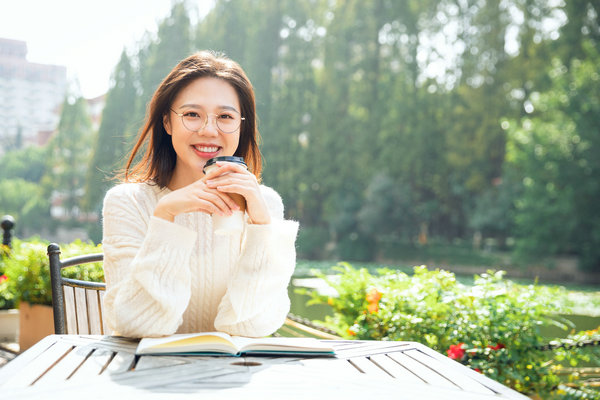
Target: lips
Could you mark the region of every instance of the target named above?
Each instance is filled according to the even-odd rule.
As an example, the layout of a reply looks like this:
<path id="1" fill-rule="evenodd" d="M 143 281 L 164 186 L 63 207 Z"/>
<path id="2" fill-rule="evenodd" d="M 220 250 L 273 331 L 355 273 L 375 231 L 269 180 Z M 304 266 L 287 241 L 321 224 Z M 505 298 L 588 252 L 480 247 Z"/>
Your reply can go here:
<path id="1" fill-rule="evenodd" d="M 219 146 L 215 146 L 199 145 L 194 145 L 193 147 L 198 151 L 202 153 L 212 153 L 217 152 L 220 148 Z"/>
<path id="2" fill-rule="evenodd" d="M 212 144 L 196 144 L 191 146 L 195 153 L 201 158 L 205 159 L 209 159 L 217 156 L 223 147 Z"/>

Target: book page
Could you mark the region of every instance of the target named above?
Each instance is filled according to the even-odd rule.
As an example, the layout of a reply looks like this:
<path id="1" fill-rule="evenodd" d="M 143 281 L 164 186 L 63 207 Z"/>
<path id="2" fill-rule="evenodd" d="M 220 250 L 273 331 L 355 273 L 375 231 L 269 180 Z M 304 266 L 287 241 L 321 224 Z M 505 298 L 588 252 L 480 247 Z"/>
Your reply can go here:
<path id="1" fill-rule="evenodd" d="M 247 351 L 304 352 L 314 352 L 333 353 L 334 351 L 331 346 L 316 339 L 312 338 L 293 338 L 285 337 L 251 338 L 236 336 L 231 337 L 231 339 L 242 352 Z"/>
<path id="2" fill-rule="evenodd" d="M 235 354 L 238 350 L 236 345 L 226 333 L 218 332 L 205 332 L 207 333 L 185 334 L 176 334 L 165 337 L 157 338 L 143 338 L 140 342 L 136 351 L 137 354 L 163 353 L 186 352 L 219 352 Z"/>

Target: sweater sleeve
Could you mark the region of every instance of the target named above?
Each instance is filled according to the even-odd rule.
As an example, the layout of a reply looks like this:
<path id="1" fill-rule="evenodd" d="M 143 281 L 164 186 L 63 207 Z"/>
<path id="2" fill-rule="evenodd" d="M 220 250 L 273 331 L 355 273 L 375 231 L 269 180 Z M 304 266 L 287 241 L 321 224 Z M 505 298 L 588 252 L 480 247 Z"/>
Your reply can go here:
<path id="1" fill-rule="evenodd" d="M 283 219 L 283 204 L 278 194 L 271 189 L 264 187 L 263 193 L 271 212 L 272 222 L 266 225 L 247 225 L 242 251 L 224 297 L 221 301 L 215 321 L 215 328 L 233 335 L 257 337 L 271 334 L 283 324 L 290 307 L 287 288 L 296 263 L 295 241 L 298 229 L 298 222 Z"/>
<path id="2" fill-rule="evenodd" d="M 174 333 L 180 324 L 191 294 L 189 261 L 196 233 L 187 228 L 152 216 L 153 203 L 145 197 L 148 193 L 132 190 L 130 185 L 121 185 L 110 190 L 105 197 L 103 211 L 103 231 L 104 267 L 107 284 L 107 289 L 104 299 L 104 308 L 107 325 L 117 334 L 134 337 L 167 335 Z"/>

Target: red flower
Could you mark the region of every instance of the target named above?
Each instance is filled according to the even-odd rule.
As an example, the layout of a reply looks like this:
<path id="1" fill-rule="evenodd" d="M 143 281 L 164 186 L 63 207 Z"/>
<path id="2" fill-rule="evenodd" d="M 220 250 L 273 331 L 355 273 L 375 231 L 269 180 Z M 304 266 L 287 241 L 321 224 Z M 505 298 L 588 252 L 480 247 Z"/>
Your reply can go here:
<path id="1" fill-rule="evenodd" d="M 369 303 L 367 306 L 368 311 L 371 313 L 377 313 L 379 310 L 378 303 Z"/>
<path id="2" fill-rule="evenodd" d="M 374 287 L 366 296 L 366 300 L 368 304 L 367 308 L 370 313 L 375 313 L 379 311 L 379 309 L 378 304 L 383 294 L 376 289 Z"/>
<path id="3" fill-rule="evenodd" d="M 1 275 L 0 276 L 0 284 L 1 284 L 9 279 L 8 278 L 5 274 Z"/>
<path id="4" fill-rule="evenodd" d="M 479 368 L 474 368 L 475 371 L 479 373 L 483 373 L 482 372 Z"/>
<path id="5" fill-rule="evenodd" d="M 455 345 L 450 345 L 450 347 L 447 351 L 448 357 L 454 360 L 461 360 L 464 358 L 465 352 L 465 345 L 464 343 L 460 343 Z"/>
<path id="6" fill-rule="evenodd" d="M 505 345 L 501 343 L 497 343 L 495 346 L 489 345 L 487 347 L 493 350 L 498 350 L 506 347 L 505 346 Z"/>
<path id="7" fill-rule="evenodd" d="M 383 294 L 376 289 L 374 288 L 366 295 L 366 299 L 368 303 L 378 303 L 380 300 Z"/>

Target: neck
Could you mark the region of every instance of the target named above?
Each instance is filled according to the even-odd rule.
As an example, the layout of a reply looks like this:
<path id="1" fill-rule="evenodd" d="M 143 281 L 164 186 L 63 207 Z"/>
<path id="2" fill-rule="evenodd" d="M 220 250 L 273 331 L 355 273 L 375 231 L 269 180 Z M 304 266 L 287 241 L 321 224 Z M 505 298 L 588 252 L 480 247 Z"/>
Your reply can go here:
<path id="1" fill-rule="evenodd" d="M 197 171 L 200 173 L 192 173 L 189 171 L 183 171 L 176 166 L 172 176 L 168 185 L 167 185 L 169 189 L 173 191 L 184 187 L 204 177 L 204 173 L 201 171 Z"/>

